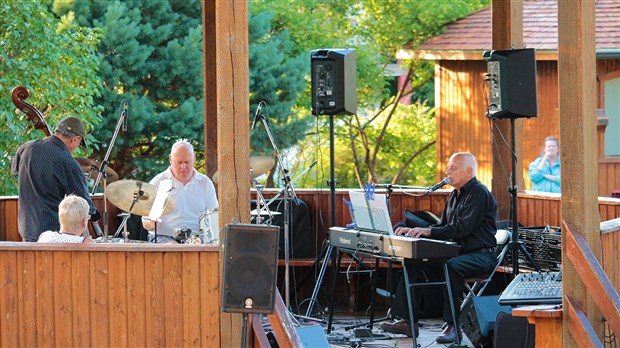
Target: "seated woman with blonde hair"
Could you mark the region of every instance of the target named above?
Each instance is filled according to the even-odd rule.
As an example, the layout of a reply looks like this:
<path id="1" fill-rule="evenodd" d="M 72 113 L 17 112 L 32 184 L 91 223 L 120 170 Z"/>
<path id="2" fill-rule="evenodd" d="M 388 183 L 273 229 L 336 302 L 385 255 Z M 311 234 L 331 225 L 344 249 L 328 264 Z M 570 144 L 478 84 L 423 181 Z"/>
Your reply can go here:
<path id="1" fill-rule="evenodd" d="M 59 215 L 60 231 L 44 231 L 39 237 L 38 242 L 47 243 L 94 243 L 87 229 L 88 223 L 90 217 L 89 212 L 89 206 L 86 200 L 79 196 L 71 194 L 65 197 L 59 205 Z"/>

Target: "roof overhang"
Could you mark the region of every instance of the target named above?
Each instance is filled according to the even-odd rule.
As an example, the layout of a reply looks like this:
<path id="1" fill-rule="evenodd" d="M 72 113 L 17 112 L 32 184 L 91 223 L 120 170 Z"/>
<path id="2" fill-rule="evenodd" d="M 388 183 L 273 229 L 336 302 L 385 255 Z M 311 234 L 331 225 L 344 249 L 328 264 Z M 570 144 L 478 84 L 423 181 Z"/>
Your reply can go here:
<path id="1" fill-rule="evenodd" d="M 403 60 L 411 59 L 434 60 L 483 60 L 483 52 L 488 50 L 408 50 L 402 49 L 397 52 L 396 58 Z M 536 60 L 557 60 L 557 51 L 547 50 L 536 50 Z"/>
<path id="2" fill-rule="evenodd" d="M 410 50 L 402 49 L 397 52 L 396 59 L 406 60 L 411 59 L 434 60 L 483 60 L 483 52 L 488 50 Z M 596 59 L 620 59 L 620 49 L 596 49 Z M 536 50 L 536 58 L 538 61 L 553 60 L 558 60 L 558 55 L 557 50 Z"/>

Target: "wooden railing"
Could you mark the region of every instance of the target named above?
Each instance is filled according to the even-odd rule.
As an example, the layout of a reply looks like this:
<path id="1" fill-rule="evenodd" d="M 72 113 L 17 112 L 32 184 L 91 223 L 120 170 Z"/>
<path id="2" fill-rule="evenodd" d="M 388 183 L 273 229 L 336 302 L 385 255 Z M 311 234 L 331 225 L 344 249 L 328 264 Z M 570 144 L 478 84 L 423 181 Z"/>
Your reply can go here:
<path id="1" fill-rule="evenodd" d="M 566 256 L 570 261 L 581 281 L 587 290 L 588 296 L 592 297 L 594 302 L 611 328 L 613 332 L 620 333 L 620 296 L 607 276 L 583 237 L 573 232 L 571 227 L 564 221 L 563 228 L 566 244 L 565 248 Z M 594 346 L 603 346 L 590 322 L 583 311 L 578 305 L 576 300 L 565 293 L 563 300 L 567 308 L 569 329 L 574 340 L 579 347 Z"/>
<path id="2" fill-rule="evenodd" d="M 2 265 L 0 269 L 0 347 L 220 347 L 220 300 L 218 268 L 219 247 L 197 245 L 113 244 L 51 244 L 2 242 L 0 246 Z"/>
<path id="3" fill-rule="evenodd" d="M 557 194 L 542 193 L 530 191 L 523 191 L 518 193 L 518 222 L 525 226 L 561 226 L 562 221 L 561 212 L 561 196 Z M 320 254 L 322 244 L 327 235 L 326 231 L 332 226 L 330 219 L 330 190 L 310 189 L 297 189 L 296 196 L 307 203 L 311 216 L 311 224 L 312 242 L 310 246 L 312 258 Z M 390 195 L 391 207 L 391 220 L 395 223 L 404 219 L 404 210 L 408 209 L 412 211 L 420 210 L 429 211 L 440 216 L 450 190 L 439 190 L 425 196 L 420 196 L 423 191 L 409 190 L 396 190 Z M 0 240 L 11 241 L 20 241 L 17 226 L 17 196 L 5 196 L 0 198 Z M 600 221 L 605 221 L 620 217 L 620 199 L 599 197 L 599 209 Z M 334 226 L 343 226 L 352 221 L 348 209 L 344 203 L 342 198 L 348 198 L 348 190 L 341 189 L 336 191 L 336 221 Z M 108 202 L 108 213 L 111 223 L 109 227 L 110 232 L 115 231 L 120 219 L 116 217 L 121 211 Z M 103 197 L 100 193 L 92 198 L 99 210 L 103 212 Z M 265 189 L 264 194 L 268 199 L 276 195 L 279 191 L 275 189 Z M 252 191 L 252 199 L 256 196 Z"/>

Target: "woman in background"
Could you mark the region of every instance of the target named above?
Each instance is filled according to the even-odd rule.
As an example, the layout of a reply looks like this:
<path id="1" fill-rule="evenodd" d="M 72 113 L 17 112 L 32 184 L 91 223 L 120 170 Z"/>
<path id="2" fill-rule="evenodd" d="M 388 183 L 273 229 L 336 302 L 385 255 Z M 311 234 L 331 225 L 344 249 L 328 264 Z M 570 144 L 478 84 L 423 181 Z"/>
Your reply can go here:
<path id="1" fill-rule="evenodd" d="M 530 164 L 528 172 L 529 177 L 533 184 L 531 190 L 536 191 L 559 193 L 561 192 L 560 171 L 559 142 L 557 138 L 553 136 L 549 136 L 545 138 L 543 155 L 537 158 Z"/>

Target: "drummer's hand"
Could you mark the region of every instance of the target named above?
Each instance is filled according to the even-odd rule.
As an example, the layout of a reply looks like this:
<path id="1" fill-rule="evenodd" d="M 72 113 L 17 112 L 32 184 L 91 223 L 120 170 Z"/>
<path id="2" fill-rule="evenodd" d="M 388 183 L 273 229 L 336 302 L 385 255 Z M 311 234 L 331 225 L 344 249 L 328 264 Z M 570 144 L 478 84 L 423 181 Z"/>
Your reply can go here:
<path id="1" fill-rule="evenodd" d="M 148 231 L 153 231 L 155 228 L 155 222 L 151 220 L 148 220 L 143 217 L 142 220 L 142 224 L 144 228 Z"/>
<path id="2" fill-rule="evenodd" d="M 102 216 L 98 210 L 95 210 L 95 213 L 91 215 L 90 216 L 89 221 L 92 222 L 96 222 L 100 220 Z"/>
<path id="3" fill-rule="evenodd" d="M 412 237 L 430 237 L 430 228 L 421 228 L 417 227 L 413 228 L 404 227 L 400 227 L 394 232 L 398 235 L 400 235 Z"/>

